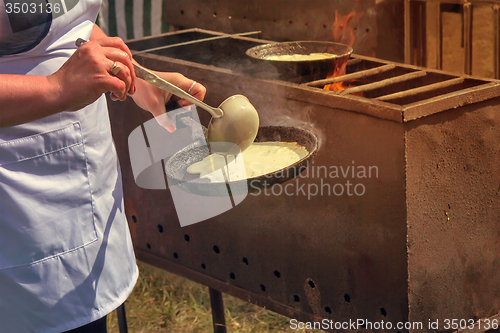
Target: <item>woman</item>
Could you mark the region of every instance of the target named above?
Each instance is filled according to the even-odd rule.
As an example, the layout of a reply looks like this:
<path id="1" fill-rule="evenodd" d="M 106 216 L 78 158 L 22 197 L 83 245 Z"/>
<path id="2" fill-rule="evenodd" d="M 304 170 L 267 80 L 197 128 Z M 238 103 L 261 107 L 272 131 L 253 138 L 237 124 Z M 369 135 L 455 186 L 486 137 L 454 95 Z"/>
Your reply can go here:
<path id="1" fill-rule="evenodd" d="M 172 96 L 134 77 L 131 52 L 119 38 L 107 38 L 94 23 L 100 4 L 99 0 L 81 0 L 64 14 L 54 15 L 55 7 L 45 0 L 30 0 L 38 12 L 16 14 L 13 10 L 14 0 L 4 0 L 0 5 L 0 333 L 37 332 L 62 332 L 79 328 L 78 332 L 105 332 L 105 316 L 125 301 L 134 286 L 138 273 L 123 207 L 122 189 L 117 157 L 112 140 L 104 93 L 110 91 L 113 99 L 125 100 L 129 95 L 141 107 L 157 116 L 165 113 L 165 104 Z M 179 74 L 157 73 L 202 100 L 205 94 L 205 87 Z M 89 40 L 77 49 L 74 42 L 79 38 Z M 180 100 L 179 105 L 188 105 L 188 101 Z"/>

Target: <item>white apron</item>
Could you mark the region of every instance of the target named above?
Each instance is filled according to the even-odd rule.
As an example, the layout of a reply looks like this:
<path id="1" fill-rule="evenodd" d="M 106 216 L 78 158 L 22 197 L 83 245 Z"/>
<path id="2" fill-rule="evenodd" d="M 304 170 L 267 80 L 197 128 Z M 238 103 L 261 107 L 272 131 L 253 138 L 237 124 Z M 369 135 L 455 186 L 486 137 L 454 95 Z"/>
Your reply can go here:
<path id="1" fill-rule="evenodd" d="M 132 290 L 138 275 L 129 231 L 124 212 L 121 178 L 116 153 L 112 139 L 106 101 L 104 95 L 93 104 L 76 112 L 63 112 L 32 122 L 0 130 L 0 333 L 61 332 L 81 326 L 104 316 L 123 303 Z M 80 0 L 71 10 L 53 20 L 49 31 L 39 44 L 27 52 L 0 57 L 0 74 L 48 75 L 56 71 L 75 50 L 75 40 L 80 37 L 88 40 L 100 5 L 99 0 Z M 5 13 L 0 13 L 0 21 L 5 20 Z"/>

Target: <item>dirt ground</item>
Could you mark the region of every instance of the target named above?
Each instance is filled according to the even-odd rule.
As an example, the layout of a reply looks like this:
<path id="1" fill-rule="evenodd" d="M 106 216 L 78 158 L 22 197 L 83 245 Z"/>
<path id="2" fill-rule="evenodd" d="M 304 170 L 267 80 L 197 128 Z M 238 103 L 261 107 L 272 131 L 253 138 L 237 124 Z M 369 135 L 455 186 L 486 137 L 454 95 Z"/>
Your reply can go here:
<path id="1" fill-rule="evenodd" d="M 492 4 L 477 4 L 477 1 L 473 8 L 473 27 L 472 75 L 483 77 L 494 78 L 494 13 Z M 443 63 L 442 70 L 463 73 L 464 64 L 463 29 L 462 14 L 459 12 L 442 12 L 443 40 L 443 47 L 442 51 Z M 436 36 L 437 27 L 436 23 L 437 7 L 438 4 L 433 2 L 427 2 L 427 56 L 428 62 L 427 67 L 436 68 L 436 49 L 437 45 Z"/>

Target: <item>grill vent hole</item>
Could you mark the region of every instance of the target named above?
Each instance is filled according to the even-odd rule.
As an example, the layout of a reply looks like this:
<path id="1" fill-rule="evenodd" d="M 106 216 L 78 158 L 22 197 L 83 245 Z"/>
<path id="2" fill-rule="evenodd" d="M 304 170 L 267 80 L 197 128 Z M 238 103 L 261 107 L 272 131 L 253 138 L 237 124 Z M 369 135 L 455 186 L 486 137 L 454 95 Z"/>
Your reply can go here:
<path id="1" fill-rule="evenodd" d="M 179 257 L 177 253 L 173 253 L 173 257 L 176 259 L 180 258 Z"/>
<path id="2" fill-rule="evenodd" d="M 325 306 L 325 312 L 328 312 L 326 313 L 331 314 L 332 313 L 331 308 L 327 306 L 326 308 Z"/>
<path id="3" fill-rule="evenodd" d="M 134 215 L 132 215 L 132 219 L 134 223 L 137 223 L 137 217 Z"/>
<path id="4" fill-rule="evenodd" d="M 346 302 L 350 302 L 350 296 L 346 293 L 344 296 L 344 298 Z"/>
<path id="5" fill-rule="evenodd" d="M 206 269 L 206 266 L 203 262 L 201 265 L 202 269 Z"/>
<path id="6" fill-rule="evenodd" d="M 184 10 L 181 10 L 180 13 L 182 15 L 184 15 Z"/>
<path id="7" fill-rule="evenodd" d="M 300 297 L 297 295 L 293 295 L 293 297 L 294 301 L 298 303 L 299 301 L 300 303 Z"/>
<path id="8" fill-rule="evenodd" d="M 261 283 L 260 288 L 264 293 L 266 291 L 266 287 L 262 284 Z"/>
<path id="9" fill-rule="evenodd" d="M 380 308 L 381 315 L 385 317 L 387 316 L 387 313 L 385 309 L 384 308 Z"/>
<path id="10" fill-rule="evenodd" d="M 230 274 L 230 278 L 233 280 L 235 280 L 235 275 L 232 271 Z"/>
<path id="11" fill-rule="evenodd" d="M 312 280 L 308 282 L 308 283 L 311 288 L 315 288 L 315 284 Z"/>
<path id="12" fill-rule="evenodd" d="M 213 251 L 218 254 L 219 252 L 220 254 L 220 250 L 218 246 L 216 245 L 213 246 Z"/>
<path id="13" fill-rule="evenodd" d="M 185 233 L 184 238 L 186 242 L 190 242 L 190 237 L 187 233 L 186 235 Z"/>
<path id="14" fill-rule="evenodd" d="M 277 278 L 280 278 L 281 274 L 278 270 L 276 270 L 275 269 L 274 274 Z"/>
<path id="15" fill-rule="evenodd" d="M 147 244 L 147 248 L 150 249 L 151 249 L 151 246 L 148 242 Z"/>
<path id="16" fill-rule="evenodd" d="M 242 259 L 243 263 L 246 263 L 244 264 L 249 265 L 248 259 L 245 257 Z"/>
<path id="17" fill-rule="evenodd" d="M 157 227 L 158 227 L 158 231 L 161 233 L 163 233 L 163 226 L 159 224 Z"/>

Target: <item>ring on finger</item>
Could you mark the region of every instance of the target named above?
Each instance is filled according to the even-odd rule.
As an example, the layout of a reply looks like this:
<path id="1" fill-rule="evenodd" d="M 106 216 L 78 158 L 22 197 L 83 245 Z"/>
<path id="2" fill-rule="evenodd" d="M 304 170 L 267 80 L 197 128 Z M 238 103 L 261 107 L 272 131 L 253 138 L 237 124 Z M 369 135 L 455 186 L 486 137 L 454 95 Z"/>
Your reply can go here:
<path id="1" fill-rule="evenodd" d="M 187 91 L 189 93 L 191 93 L 193 89 L 197 82 L 195 81 L 193 81 L 192 85 L 190 87 Z"/>
<path id="2" fill-rule="evenodd" d="M 109 69 L 110 74 L 115 75 L 116 75 L 120 72 L 121 68 L 120 67 L 117 63 L 118 62 L 114 62 L 110 70 Z"/>

